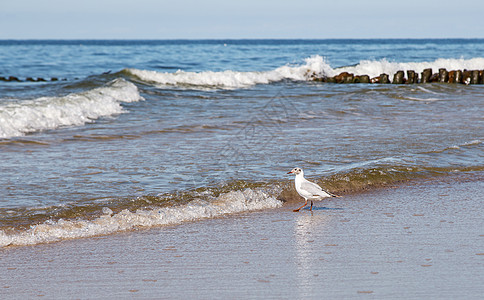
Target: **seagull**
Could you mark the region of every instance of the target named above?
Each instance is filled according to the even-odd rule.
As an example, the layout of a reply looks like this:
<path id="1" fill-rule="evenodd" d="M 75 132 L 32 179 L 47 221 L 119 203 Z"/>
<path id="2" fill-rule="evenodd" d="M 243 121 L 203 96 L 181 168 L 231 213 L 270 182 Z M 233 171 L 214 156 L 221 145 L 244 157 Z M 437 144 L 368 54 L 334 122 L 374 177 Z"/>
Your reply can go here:
<path id="1" fill-rule="evenodd" d="M 296 167 L 286 174 L 296 174 L 295 179 L 295 187 L 298 194 L 305 199 L 305 204 L 298 208 L 293 211 L 298 212 L 302 208 L 306 206 L 309 199 L 311 202 L 311 207 L 310 209 L 312 212 L 313 200 L 321 200 L 328 197 L 340 197 L 329 193 L 325 191 L 318 185 L 305 179 L 303 169 Z"/>

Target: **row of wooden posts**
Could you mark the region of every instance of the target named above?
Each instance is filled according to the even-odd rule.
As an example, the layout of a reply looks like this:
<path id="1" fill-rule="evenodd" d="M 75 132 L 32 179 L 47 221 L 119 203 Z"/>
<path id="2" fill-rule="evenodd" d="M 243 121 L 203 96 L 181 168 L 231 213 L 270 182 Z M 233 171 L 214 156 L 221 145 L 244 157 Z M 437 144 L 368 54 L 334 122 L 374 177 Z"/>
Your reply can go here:
<path id="1" fill-rule="evenodd" d="M 17 77 L 13 76 L 6 77 L 0 76 L 0 81 L 13 82 L 20 82 L 24 81 L 35 82 L 57 81 L 62 80 L 68 80 L 66 79 L 60 79 L 56 77 L 48 78 L 43 78 L 39 77 L 39 78 L 28 77 L 24 80 Z"/>
<path id="2" fill-rule="evenodd" d="M 456 70 L 448 71 L 444 68 L 439 69 L 439 73 L 433 73 L 431 67 L 423 70 L 419 79 L 419 73 L 412 70 L 407 70 L 407 77 L 404 76 L 404 71 L 398 71 L 394 74 L 392 82 L 390 80 L 389 75 L 384 73 L 376 77 L 371 78 L 367 75 L 355 75 L 347 72 L 343 72 L 335 76 L 331 77 L 313 75 L 312 78 L 315 81 L 334 83 L 373 83 L 390 84 L 388 83 L 399 84 L 432 83 L 432 82 L 449 83 L 474 84 L 484 84 L 484 70 Z M 65 80 L 54 77 L 49 79 L 27 77 L 24 81 L 14 76 L 4 77 L 0 76 L 0 81 L 15 82 L 27 81 L 34 82 L 39 82 Z"/>
<path id="3" fill-rule="evenodd" d="M 473 84 L 484 84 L 484 70 L 456 70 L 448 71 L 444 68 L 439 69 L 439 73 L 433 73 L 431 67 L 423 70 L 419 79 L 419 73 L 412 70 L 407 70 L 407 77 L 405 78 L 404 71 L 396 71 L 391 82 L 388 74 L 382 74 L 376 77 L 371 78 L 367 75 L 355 75 L 347 72 L 343 72 L 338 75 L 331 77 L 313 75 L 312 78 L 315 81 L 334 83 L 372 83 L 389 84 L 389 83 L 398 84 L 433 83 L 431 82 L 450 83 Z"/>

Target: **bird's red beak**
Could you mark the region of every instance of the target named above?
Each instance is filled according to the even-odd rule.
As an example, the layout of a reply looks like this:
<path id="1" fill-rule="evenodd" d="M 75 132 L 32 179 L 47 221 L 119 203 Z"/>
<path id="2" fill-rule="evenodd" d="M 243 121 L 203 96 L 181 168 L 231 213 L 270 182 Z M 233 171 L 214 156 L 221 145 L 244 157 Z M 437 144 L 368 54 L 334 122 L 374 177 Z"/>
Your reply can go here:
<path id="1" fill-rule="evenodd" d="M 291 171 L 286 174 L 292 174 L 294 172 Z"/>

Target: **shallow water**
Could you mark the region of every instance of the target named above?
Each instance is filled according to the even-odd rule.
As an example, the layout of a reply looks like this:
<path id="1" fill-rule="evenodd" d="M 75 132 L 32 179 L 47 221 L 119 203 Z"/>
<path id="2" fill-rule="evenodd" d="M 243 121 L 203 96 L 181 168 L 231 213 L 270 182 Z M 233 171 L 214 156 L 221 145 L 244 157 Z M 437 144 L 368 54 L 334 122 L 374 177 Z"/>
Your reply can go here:
<path id="1" fill-rule="evenodd" d="M 55 228 L 83 227 L 89 234 L 103 234 L 92 224 L 110 216 L 119 221 L 108 233 L 136 226 L 146 226 L 184 222 L 191 206 L 205 209 L 218 201 L 245 203 L 243 210 L 277 207 L 289 199 L 287 171 L 296 166 L 304 168 L 306 176 L 334 192 L 354 191 L 399 181 L 423 177 L 484 170 L 484 116 L 483 85 L 464 86 L 447 84 L 403 85 L 341 85 L 310 82 L 311 74 L 333 75 L 345 70 L 373 75 L 385 72 L 391 75 L 399 69 L 420 71 L 424 68 L 484 69 L 484 40 L 378 40 L 280 41 L 0 41 L 1 76 L 60 78 L 54 82 L 0 82 L 0 217 L 0 226 L 5 230 L 0 245 L 33 243 L 75 237 L 70 230 L 55 237 L 51 231 Z M 40 223 L 46 234 L 28 241 L 18 238 L 24 234 L 31 236 Z M 181 215 L 160 214 L 159 209 L 181 208 Z M 215 215 L 239 211 L 229 204 Z M 191 219 L 214 216 L 206 211 L 192 214 Z M 145 213 L 151 214 L 150 221 L 131 221 Z M 237 191 L 260 196 L 240 197 Z"/>

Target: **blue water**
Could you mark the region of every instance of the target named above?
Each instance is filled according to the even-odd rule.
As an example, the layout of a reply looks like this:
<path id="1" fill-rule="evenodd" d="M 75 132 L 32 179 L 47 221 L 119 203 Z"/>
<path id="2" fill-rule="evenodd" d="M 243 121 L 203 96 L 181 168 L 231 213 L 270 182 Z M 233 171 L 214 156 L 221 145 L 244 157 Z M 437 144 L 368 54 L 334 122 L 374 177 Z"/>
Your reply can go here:
<path id="1" fill-rule="evenodd" d="M 84 40 L 66 41 L 29 41 L 0 41 L 1 50 L 0 55 L 0 74 L 9 76 L 28 77 L 60 77 L 73 78 L 100 74 L 107 71 L 118 71 L 125 68 L 133 68 L 166 71 L 175 71 L 179 69 L 196 72 L 209 70 L 214 71 L 230 70 L 243 71 L 258 71 L 269 70 L 290 63 L 300 64 L 303 59 L 312 55 L 322 55 L 335 67 L 357 64 L 362 60 L 379 60 L 384 58 L 391 61 L 406 62 L 432 61 L 438 58 L 467 58 L 482 57 L 484 39 L 442 39 L 430 40 L 426 39 L 394 40 L 382 40 L 199 40 L 111 41 L 88 41 Z"/>
<path id="2" fill-rule="evenodd" d="M 0 82 L 0 227 L 30 225 L 56 218 L 63 213 L 70 217 L 82 218 L 96 214 L 102 207 L 135 209 L 152 205 L 179 205 L 195 198 L 190 191 L 202 188 L 214 188 L 216 193 L 256 186 L 270 187 L 290 181 L 284 174 L 295 166 L 303 167 L 310 178 L 334 184 L 344 181 L 368 184 L 458 172 L 481 172 L 484 168 L 484 85 L 429 84 L 407 85 L 341 85 L 310 81 L 310 74 L 328 75 L 365 68 L 375 74 L 395 72 L 397 68 L 417 69 L 431 65 L 435 73 L 440 66 L 459 69 L 484 69 L 484 40 L 250 40 L 88 41 L 0 41 L 0 77 L 17 76 L 21 82 Z M 43 78 L 47 82 L 28 82 L 26 77 Z"/>

